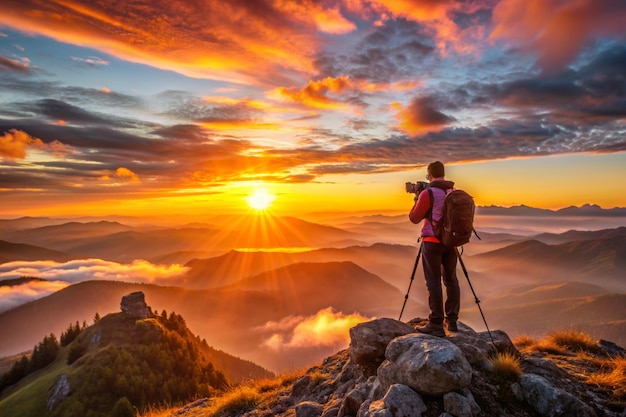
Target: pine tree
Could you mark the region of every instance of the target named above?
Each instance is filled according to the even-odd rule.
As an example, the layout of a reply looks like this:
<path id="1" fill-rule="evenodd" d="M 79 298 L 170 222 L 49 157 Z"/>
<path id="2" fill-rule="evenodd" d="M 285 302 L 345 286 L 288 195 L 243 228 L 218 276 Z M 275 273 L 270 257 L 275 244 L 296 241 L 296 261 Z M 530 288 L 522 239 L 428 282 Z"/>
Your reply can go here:
<path id="1" fill-rule="evenodd" d="M 136 417 L 136 411 L 127 397 L 121 397 L 115 404 L 111 413 L 111 417 Z"/>

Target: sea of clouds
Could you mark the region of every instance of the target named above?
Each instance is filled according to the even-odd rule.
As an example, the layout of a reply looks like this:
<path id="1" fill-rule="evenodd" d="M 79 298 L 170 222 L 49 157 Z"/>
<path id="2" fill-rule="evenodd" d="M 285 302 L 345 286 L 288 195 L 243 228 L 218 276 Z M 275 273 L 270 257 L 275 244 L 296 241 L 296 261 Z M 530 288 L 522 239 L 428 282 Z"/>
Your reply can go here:
<path id="1" fill-rule="evenodd" d="M 138 260 L 125 264 L 99 259 L 82 259 L 66 262 L 42 261 L 17 261 L 0 264 L 0 281 L 24 277 L 35 277 L 45 281 L 31 281 L 23 284 L 11 286 L 0 286 L 0 313 L 6 311 L 33 300 L 44 297 L 75 283 L 91 280 L 103 280 L 138 283 L 151 283 L 156 284 L 177 278 L 186 272 L 187 268 L 179 264 L 165 265 L 157 265 L 144 260 Z"/>

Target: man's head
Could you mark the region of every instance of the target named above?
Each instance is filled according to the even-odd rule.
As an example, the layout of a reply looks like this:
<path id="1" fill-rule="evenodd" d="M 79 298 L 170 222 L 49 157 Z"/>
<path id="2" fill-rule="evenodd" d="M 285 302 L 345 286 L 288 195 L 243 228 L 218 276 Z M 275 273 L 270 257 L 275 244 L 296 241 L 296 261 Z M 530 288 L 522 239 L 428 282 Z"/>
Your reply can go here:
<path id="1" fill-rule="evenodd" d="M 444 177 L 445 176 L 445 172 L 444 165 L 443 163 L 439 161 L 435 161 L 435 162 L 430 163 L 427 168 L 427 172 L 429 176 L 431 179 Z"/>

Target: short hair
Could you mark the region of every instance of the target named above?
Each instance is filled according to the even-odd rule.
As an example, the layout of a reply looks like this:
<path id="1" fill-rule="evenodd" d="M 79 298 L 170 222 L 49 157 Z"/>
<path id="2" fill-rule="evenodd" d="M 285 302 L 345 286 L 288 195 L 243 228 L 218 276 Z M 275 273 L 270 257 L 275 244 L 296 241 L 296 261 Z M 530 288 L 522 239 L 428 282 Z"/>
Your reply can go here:
<path id="1" fill-rule="evenodd" d="M 439 161 L 435 161 L 435 162 L 430 163 L 427 168 L 428 175 L 432 178 L 437 178 L 444 177 L 445 175 L 445 170 L 444 165 L 443 163 Z"/>

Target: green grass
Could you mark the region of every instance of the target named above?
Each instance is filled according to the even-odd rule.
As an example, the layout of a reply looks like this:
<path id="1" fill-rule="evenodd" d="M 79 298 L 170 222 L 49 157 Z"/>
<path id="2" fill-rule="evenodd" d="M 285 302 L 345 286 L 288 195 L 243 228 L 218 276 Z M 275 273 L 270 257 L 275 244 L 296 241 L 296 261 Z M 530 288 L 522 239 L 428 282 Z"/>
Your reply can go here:
<path id="1" fill-rule="evenodd" d="M 0 400 L 0 416 L 23 417 L 39 417 L 47 415 L 47 401 L 51 394 L 51 390 L 60 374 L 67 373 L 70 383 L 77 367 L 71 367 L 67 365 L 68 346 L 60 350 L 59 354 L 53 363 L 46 367 L 27 376 L 12 387 L 8 387 L 5 392 L 5 397 Z M 104 328 L 102 332 L 107 340 L 102 344 L 113 344 L 128 337 L 124 332 L 124 326 L 120 326 L 120 320 L 127 319 L 118 315 L 102 319 Z M 79 336 L 90 340 L 96 332 L 91 328 Z M 85 360 L 88 356 L 98 354 L 96 352 L 89 352 L 78 361 Z"/>
<path id="2" fill-rule="evenodd" d="M 60 375 L 69 370 L 69 368 L 66 364 L 66 353 L 63 349 L 62 352 L 52 364 L 45 368 L 29 375 L 13 387 L 8 388 L 11 392 L 8 396 L 0 401 L 0 416 L 25 417 L 38 417 L 47 415 L 47 400 L 50 395 L 49 391 Z"/>

